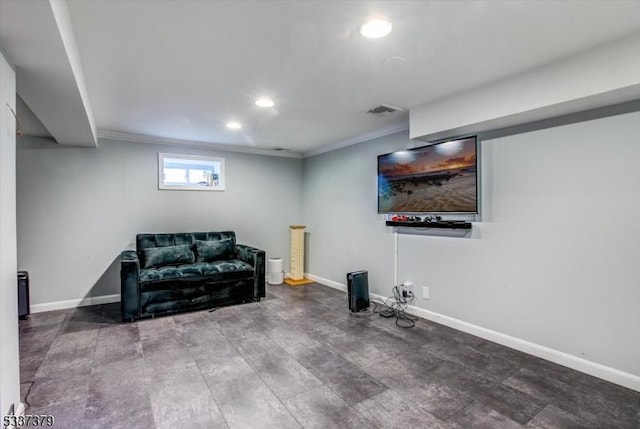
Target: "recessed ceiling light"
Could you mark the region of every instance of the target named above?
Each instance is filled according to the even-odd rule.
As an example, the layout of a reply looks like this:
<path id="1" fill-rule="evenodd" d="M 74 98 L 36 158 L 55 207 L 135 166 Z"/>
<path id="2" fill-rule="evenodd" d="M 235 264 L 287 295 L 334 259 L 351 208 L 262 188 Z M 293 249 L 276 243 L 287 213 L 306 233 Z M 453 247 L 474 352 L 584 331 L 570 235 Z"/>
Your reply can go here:
<path id="1" fill-rule="evenodd" d="M 377 19 L 369 21 L 363 25 L 360 29 L 360 33 L 365 37 L 370 38 L 381 38 L 386 36 L 390 33 L 392 29 L 392 25 L 389 21 L 381 19 Z"/>
<path id="2" fill-rule="evenodd" d="M 260 107 L 272 107 L 274 106 L 274 102 L 269 98 L 265 97 L 261 97 L 256 100 L 255 104 Z"/>
<path id="3" fill-rule="evenodd" d="M 230 129 L 241 129 L 242 127 L 242 126 L 239 122 L 231 121 L 226 124 L 226 127 Z"/>

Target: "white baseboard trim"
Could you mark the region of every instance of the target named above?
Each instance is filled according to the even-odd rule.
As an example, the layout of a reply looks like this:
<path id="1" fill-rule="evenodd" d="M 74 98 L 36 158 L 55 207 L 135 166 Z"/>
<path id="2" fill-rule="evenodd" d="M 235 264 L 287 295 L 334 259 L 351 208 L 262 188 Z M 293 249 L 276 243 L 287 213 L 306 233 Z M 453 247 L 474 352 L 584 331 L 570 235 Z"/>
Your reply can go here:
<path id="1" fill-rule="evenodd" d="M 408 306 L 407 311 L 411 314 L 470 334 L 529 354 L 625 387 L 640 392 L 640 376 L 629 373 L 584 359 L 576 356 L 518 338 L 428 310 L 414 306 Z M 308 278 L 324 285 L 346 292 L 348 288 L 343 284 L 307 273 Z M 370 293 L 370 297 L 384 300 L 388 297 Z"/>
<path id="2" fill-rule="evenodd" d="M 31 305 L 31 312 L 36 313 L 56 310 L 80 307 L 94 305 L 104 304 L 118 302 L 120 301 L 120 294 L 115 294 L 111 295 L 108 295 L 92 297 L 85 297 L 80 299 L 76 299 L 37 304 Z"/>
<path id="3" fill-rule="evenodd" d="M 305 273 L 305 277 L 309 279 L 322 284 L 344 292 L 347 292 L 347 286 L 338 282 L 337 282 L 323 278 L 307 273 Z"/>

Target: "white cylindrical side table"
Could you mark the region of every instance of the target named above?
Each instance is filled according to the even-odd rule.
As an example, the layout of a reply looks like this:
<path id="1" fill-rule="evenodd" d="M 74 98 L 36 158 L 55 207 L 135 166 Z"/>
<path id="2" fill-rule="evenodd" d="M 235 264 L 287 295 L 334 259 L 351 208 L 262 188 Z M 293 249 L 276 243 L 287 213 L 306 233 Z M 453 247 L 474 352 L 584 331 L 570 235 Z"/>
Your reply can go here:
<path id="1" fill-rule="evenodd" d="M 272 285 L 277 285 L 282 284 L 284 279 L 283 266 L 283 262 L 282 258 L 269 258 L 267 261 L 267 282 Z"/>

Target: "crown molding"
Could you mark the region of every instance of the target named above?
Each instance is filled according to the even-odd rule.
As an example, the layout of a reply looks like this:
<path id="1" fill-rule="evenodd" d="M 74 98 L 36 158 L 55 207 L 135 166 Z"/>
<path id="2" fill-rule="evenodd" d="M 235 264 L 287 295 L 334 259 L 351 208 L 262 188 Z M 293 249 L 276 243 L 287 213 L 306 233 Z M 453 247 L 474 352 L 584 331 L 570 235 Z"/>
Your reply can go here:
<path id="1" fill-rule="evenodd" d="M 156 144 L 160 145 L 189 147 L 202 149 L 255 154 L 259 155 L 300 159 L 304 156 L 299 152 L 287 151 L 275 151 L 231 144 L 227 144 L 200 142 L 162 137 L 131 133 L 99 129 L 97 134 L 99 139 L 103 139 L 137 143 Z"/>
<path id="2" fill-rule="evenodd" d="M 405 121 L 400 123 L 394 124 L 363 134 L 319 148 L 308 151 L 303 153 L 292 151 L 281 152 L 238 145 L 201 142 L 170 138 L 132 133 L 99 129 L 97 133 L 99 139 L 114 140 L 128 142 L 165 145 L 170 146 L 180 146 L 204 149 L 255 154 L 259 155 L 301 159 L 309 157 L 339 149 L 398 132 L 409 130 L 409 123 Z"/>
<path id="3" fill-rule="evenodd" d="M 303 158 L 305 158 L 328 152 L 353 145 L 377 138 L 396 133 L 397 132 L 409 130 L 409 122 L 405 121 L 400 123 L 390 125 L 365 134 L 363 134 L 319 148 L 308 151 L 303 153 Z"/>

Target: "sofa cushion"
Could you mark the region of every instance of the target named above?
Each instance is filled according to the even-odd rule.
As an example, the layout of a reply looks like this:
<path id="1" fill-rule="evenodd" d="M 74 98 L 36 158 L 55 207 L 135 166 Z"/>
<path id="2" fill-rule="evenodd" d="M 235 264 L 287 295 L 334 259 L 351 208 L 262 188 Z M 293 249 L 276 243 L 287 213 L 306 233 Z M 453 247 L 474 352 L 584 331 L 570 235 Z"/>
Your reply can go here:
<path id="1" fill-rule="evenodd" d="M 149 268 L 141 269 L 139 278 L 142 290 L 149 290 L 148 284 L 170 280 L 178 280 L 182 279 L 197 280 L 205 277 L 213 281 L 227 279 L 236 279 L 249 278 L 254 275 L 254 270 L 252 266 L 245 262 L 235 259 L 227 261 L 199 262 L 177 266 L 167 266 L 156 268 Z"/>
<path id="2" fill-rule="evenodd" d="M 235 250 L 235 245 L 233 239 L 227 238 L 229 239 L 215 240 L 212 241 L 196 240 L 195 243 L 196 250 L 199 262 L 209 262 L 217 260 L 222 260 L 229 259 L 233 254 Z"/>
<path id="3" fill-rule="evenodd" d="M 190 264 L 194 262 L 194 255 L 189 245 L 176 245 L 178 246 L 155 247 L 143 249 L 144 255 L 144 268 L 159 267 L 173 265 Z"/>

